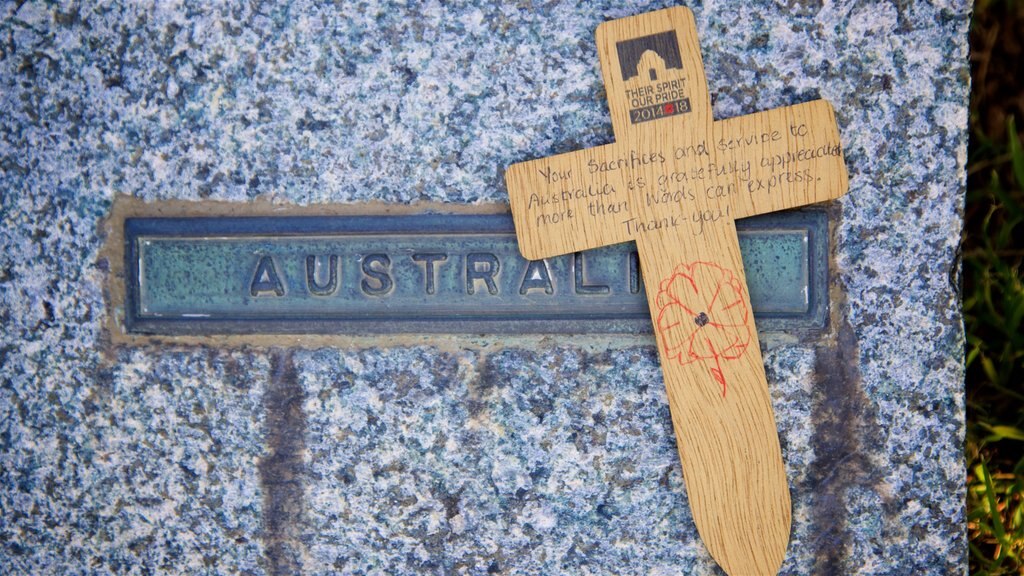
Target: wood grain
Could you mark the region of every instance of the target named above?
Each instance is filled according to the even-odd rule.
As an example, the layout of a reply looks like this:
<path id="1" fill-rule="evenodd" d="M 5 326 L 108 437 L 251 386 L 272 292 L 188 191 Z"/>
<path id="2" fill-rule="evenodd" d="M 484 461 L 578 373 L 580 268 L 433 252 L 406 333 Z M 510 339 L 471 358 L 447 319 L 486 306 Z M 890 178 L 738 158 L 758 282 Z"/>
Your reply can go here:
<path id="1" fill-rule="evenodd" d="M 628 241 L 637 243 L 689 499 L 698 531 L 713 557 L 730 574 L 776 574 L 784 559 L 791 527 L 790 497 L 735 229 L 735 219 L 833 199 L 847 192 L 848 180 L 833 109 L 823 100 L 713 122 L 692 12 L 684 8 L 673 8 L 601 24 L 596 34 L 616 143 L 511 165 L 505 175 L 521 251 L 532 260 Z"/>

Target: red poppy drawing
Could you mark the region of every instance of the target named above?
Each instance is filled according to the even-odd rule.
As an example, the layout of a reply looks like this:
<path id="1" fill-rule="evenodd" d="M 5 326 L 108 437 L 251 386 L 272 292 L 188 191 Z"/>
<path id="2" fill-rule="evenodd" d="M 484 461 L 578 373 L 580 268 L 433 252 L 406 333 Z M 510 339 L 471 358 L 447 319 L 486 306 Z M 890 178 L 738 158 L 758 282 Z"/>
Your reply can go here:
<path id="1" fill-rule="evenodd" d="M 714 379 L 721 385 L 723 398 L 726 393 L 726 381 L 720 361 L 737 359 L 744 354 L 751 341 L 749 323 L 750 313 L 744 297 L 744 286 L 738 277 L 730 270 L 709 261 L 678 265 L 672 274 L 661 282 L 656 302 L 658 308 L 657 327 L 661 336 L 666 360 L 674 360 L 684 365 L 699 361 L 705 363 Z"/>

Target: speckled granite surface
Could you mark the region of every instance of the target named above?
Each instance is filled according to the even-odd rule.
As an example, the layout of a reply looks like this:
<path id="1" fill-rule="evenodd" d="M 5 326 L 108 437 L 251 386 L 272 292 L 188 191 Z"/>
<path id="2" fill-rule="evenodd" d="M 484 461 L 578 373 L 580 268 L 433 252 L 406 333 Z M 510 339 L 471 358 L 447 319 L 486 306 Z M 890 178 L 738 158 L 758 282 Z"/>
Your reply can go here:
<path id="1" fill-rule="evenodd" d="M 295 204 L 357 200 L 478 202 L 504 199 L 499 169 L 513 162 L 611 140 L 592 34 L 601 21 L 664 6 L 642 2 L 419 5 L 321 2 L 197 4 L 119 1 L 57 7 L 34 2 L 0 6 L 0 571 L 5 573 L 504 574 L 719 574 L 695 534 L 677 463 L 662 383 L 652 344 L 594 352 L 569 345 L 450 350 L 429 347 L 287 351 L 127 348 L 103 353 L 105 263 L 99 260 L 100 226 L 117 192 L 148 199 L 269 200 Z M 964 572 L 962 332 L 956 283 L 966 138 L 968 4 L 964 2 L 728 2 L 694 7 L 717 118 L 824 97 L 835 103 L 851 177 L 850 194 L 834 205 L 833 330 L 820 340 L 773 344 L 765 355 L 794 501 L 794 530 L 784 574 L 944 574 Z"/>

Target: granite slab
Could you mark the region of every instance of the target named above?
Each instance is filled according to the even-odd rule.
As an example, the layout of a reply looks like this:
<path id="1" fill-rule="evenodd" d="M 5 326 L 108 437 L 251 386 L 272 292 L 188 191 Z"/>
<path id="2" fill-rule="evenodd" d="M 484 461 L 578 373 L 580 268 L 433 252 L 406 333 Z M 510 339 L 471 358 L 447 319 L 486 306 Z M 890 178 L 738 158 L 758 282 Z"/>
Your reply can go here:
<path id="1" fill-rule="evenodd" d="M 366 201 L 479 203 L 505 201 L 501 170 L 513 162 L 612 141 L 593 37 L 600 22 L 667 6 L 666 2 L 378 2 L 194 3 L 115 0 L 77 4 L 28 2 L 0 6 L 0 565 L 9 574 L 191 573 L 314 574 L 720 574 L 698 539 L 687 505 L 653 340 L 584 347 L 565 337 L 511 343 L 292 349 L 109 345 L 104 288 L 110 263 L 100 257 L 105 220 L 117 194 L 147 200 L 264 201 L 284 205 Z M 958 286 L 968 98 L 968 1 L 780 2 L 726 0 L 693 6 L 717 119 L 823 97 L 835 104 L 851 179 L 850 193 L 828 208 L 833 232 L 830 327 L 816 339 L 770 337 L 765 357 L 794 503 L 794 529 L 783 574 L 946 574 L 966 572 L 963 441 L 964 431 L 963 339 Z"/>

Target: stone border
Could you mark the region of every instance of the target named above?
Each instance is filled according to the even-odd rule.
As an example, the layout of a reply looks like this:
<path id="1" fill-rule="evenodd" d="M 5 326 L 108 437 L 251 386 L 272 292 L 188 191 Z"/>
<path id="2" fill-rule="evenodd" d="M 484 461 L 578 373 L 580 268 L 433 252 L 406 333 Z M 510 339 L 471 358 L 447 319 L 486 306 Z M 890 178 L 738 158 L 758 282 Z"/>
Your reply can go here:
<path id="1" fill-rule="evenodd" d="M 421 334 L 409 333 L 362 335 L 340 334 L 235 334 L 213 335 L 159 335 L 129 334 L 125 328 L 124 220 L 133 217 L 178 217 L 327 216 L 437 214 L 496 214 L 508 212 L 508 205 L 500 203 L 466 204 L 423 202 L 411 204 L 392 204 L 381 202 L 345 204 L 286 205 L 260 200 L 244 203 L 216 201 L 191 201 L 175 200 L 148 202 L 126 195 L 118 195 L 100 229 L 104 244 L 98 256 L 99 267 L 107 272 L 103 290 L 107 313 L 105 332 L 107 342 L 113 347 L 132 346 L 188 347 L 203 346 L 233 349 L 254 347 L 260 349 L 291 347 L 311 349 L 325 347 L 342 347 L 360 349 L 380 347 L 428 346 L 442 350 L 487 349 L 513 347 L 538 349 L 570 344 L 583 350 L 601 350 L 639 345 L 655 346 L 653 334 L 571 334 L 571 342 L 566 341 L 567 335 L 550 333 L 522 334 L 489 334 L 469 333 Z M 800 342 L 816 343 L 829 339 L 834 332 L 834 319 L 830 317 L 826 329 L 770 330 L 761 332 L 761 341 L 769 347 Z M 829 236 L 834 234 L 833 215 L 829 209 Z M 830 278 L 829 292 L 833 291 Z M 831 251 L 835 242 L 829 242 Z"/>

